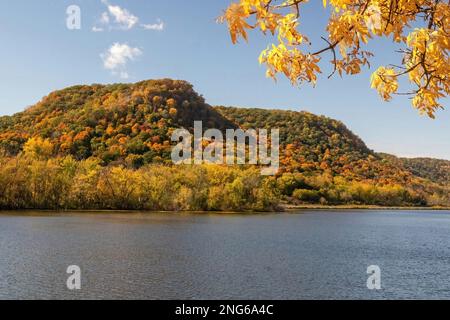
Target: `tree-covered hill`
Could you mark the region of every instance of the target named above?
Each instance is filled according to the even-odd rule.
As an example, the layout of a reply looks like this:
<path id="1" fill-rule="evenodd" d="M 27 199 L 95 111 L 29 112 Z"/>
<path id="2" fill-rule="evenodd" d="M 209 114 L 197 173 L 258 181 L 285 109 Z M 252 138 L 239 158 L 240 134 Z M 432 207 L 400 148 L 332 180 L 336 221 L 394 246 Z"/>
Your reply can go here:
<path id="1" fill-rule="evenodd" d="M 216 128 L 220 129 L 241 127 L 245 129 L 252 128 L 279 128 L 281 141 L 285 156 L 285 164 L 291 167 L 308 168 L 323 167 L 344 168 L 348 163 L 364 159 L 373 154 L 359 138 L 338 121 L 304 112 L 217 107 L 212 109 L 188 82 L 165 79 L 144 81 L 134 84 L 76 86 L 51 93 L 35 105 L 22 112 L 9 117 L 0 117 L 0 147 L 11 155 L 16 155 L 23 150 L 25 143 L 34 137 L 46 138 L 52 145 L 52 156 L 72 155 L 79 160 L 93 156 L 99 158 L 106 164 L 117 161 L 125 161 L 128 156 L 136 162 L 144 164 L 169 160 L 171 147 L 170 136 L 173 129 L 181 127 L 192 129 L 194 120 L 201 120 L 205 128 Z"/>
<path id="2" fill-rule="evenodd" d="M 364 158 L 372 153 L 361 139 L 354 134 L 341 122 L 323 116 L 319 116 L 306 112 L 301 112 L 277 110 L 269 110 L 252 108 L 220 107 L 215 108 L 224 116 L 244 129 L 255 128 L 263 128 L 267 129 L 276 128 L 280 129 L 280 141 L 284 146 L 291 145 L 298 147 L 302 147 L 303 154 L 307 160 L 316 161 L 320 161 L 325 153 L 329 152 L 337 156 L 346 156 L 354 160 Z"/>
<path id="3" fill-rule="evenodd" d="M 143 164 L 168 159 L 170 152 L 170 136 L 173 129 L 181 127 L 191 128 L 195 119 L 203 121 L 205 127 L 222 129 L 227 128 L 235 128 L 234 124 L 224 118 L 216 111 L 206 104 L 203 98 L 194 91 L 192 85 L 185 81 L 164 79 L 145 81 L 133 84 L 75 86 L 51 93 L 35 105 L 22 112 L 9 117 L 0 117 L 0 145 L 8 154 L 17 155 L 32 136 L 47 139 L 54 145 L 53 155 L 71 155 L 80 160 L 94 156 L 103 160 L 105 164 L 131 156 L 136 156 Z"/>
<path id="4" fill-rule="evenodd" d="M 249 108 L 215 107 L 221 114 L 243 128 L 280 128 L 280 142 L 282 146 L 282 159 L 285 171 L 316 172 L 330 172 L 334 174 L 349 176 L 357 180 L 372 179 L 384 182 L 393 182 L 404 183 L 411 178 L 410 172 L 399 170 L 399 166 L 390 161 L 386 161 L 367 147 L 363 141 L 346 127 L 342 122 L 322 116 L 318 116 L 307 112 L 302 112 Z"/>
<path id="5" fill-rule="evenodd" d="M 429 158 L 401 158 L 401 160 L 406 169 L 410 171 L 415 175 L 429 180 L 434 181 L 443 185 L 450 185 L 450 161 L 446 160 L 435 159 Z"/>
<path id="6" fill-rule="evenodd" d="M 404 168 L 404 169 L 409 171 L 416 176 L 433 181 L 439 184 L 444 185 L 450 185 L 450 161 L 446 160 L 429 158 L 398 158 L 394 156 L 386 154 L 380 154 L 384 157 Z"/>
<path id="7" fill-rule="evenodd" d="M 187 81 L 163 79 L 127 84 L 76 86 L 51 93 L 34 106 L 12 116 L 0 117 L 0 208 L 53 208 L 181 210 L 271 210 L 281 202 L 295 203 L 390 205 L 450 205 L 449 162 L 430 159 L 401 159 L 388 155 L 374 153 L 341 122 L 305 112 L 209 106 Z M 280 155 L 281 167 L 277 176 L 264 178 L 257 174 L 256 168 L 216 166 L 172 167 L 170 157 L 172 147 L 171 136 L 174 129 L 182 127 L 191 130 L 196 119 L 202 121 L 204 128 L 280 129 L 281 151 Z"/>

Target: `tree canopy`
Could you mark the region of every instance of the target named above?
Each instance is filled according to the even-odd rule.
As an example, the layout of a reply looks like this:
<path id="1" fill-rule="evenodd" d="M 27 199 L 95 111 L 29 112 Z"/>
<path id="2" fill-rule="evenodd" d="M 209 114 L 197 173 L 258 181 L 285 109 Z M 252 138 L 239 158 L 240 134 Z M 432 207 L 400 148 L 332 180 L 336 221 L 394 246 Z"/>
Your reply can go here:
<path id="1" fill-rule="evenodd" d="M 375 37 L 390 38 L 399 45 L 399 62 L 380 67 L 372 74 L 371 85 L 385 101 L 389 101 L 394 94 L 411 95 L 412 105 L 422 113 L 434 119 L 437 109 L 444 108 L 440 100 L 448 95 L 450 90 L 450 61 L 448 53 L 450 46 L 450 3 L 445 0 L 323 0 L 323 6 L 329 9 L 329 20 L 325 30 L 329 36 L 318 39 L 325 44 L 322 48 L 318 48 L 317 39 L 311 39 L 300 30 L 302 8 L 309 0 L 240 0 L 229 6 L 219 20 L 227 23 L 233 44 L 240 38 L 248 40 L 248 30 L 256 30 L 276 36 L 277 41 L 261 53 L 259 61 L 267 66 L 267 76 L 273 78 L 280 73 L 284 74 L 294 86 L 307 82 L 315 84 L 321 70 L 319 63 L 327 52 L 331 52 L 332 56 L 331 64 L 333 69 L 330 76 L 336 73 L 353 75 L 360 73 L 363 67 L 370 67 L 370 59 L 374 54 L 364 48 Z M 400 92 L 399 79 L 402 75 L 407 77 L 413 89 Z"/>

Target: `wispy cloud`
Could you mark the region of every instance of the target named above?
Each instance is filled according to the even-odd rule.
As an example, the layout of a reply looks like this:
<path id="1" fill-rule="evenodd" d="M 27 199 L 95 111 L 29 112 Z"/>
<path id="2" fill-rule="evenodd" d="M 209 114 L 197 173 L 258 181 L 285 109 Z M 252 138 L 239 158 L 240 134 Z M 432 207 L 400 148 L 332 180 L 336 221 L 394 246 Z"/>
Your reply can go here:
<path id="1" fill-rule="evenodd" d="M 165 24 L 159 19 L 158 19 L 156 24 L 141 24 L 141 28 L 142 27 L 147 30 L 151 30 L 160 31 L 164 30 Z"/>
<path id="2" fill-rule="evenodd" d="M 92 31 L 95 32 L 100 32 L 104 31 L 105 27 L 107 27 L 108 26 L 110 22 L 110 18 L 108 12 L 103 12 L 98 21 L 92 28 Z"/>
<path id="3" fill-rule="evenodd" d="M 96 24 L 91 31 L 98 32 L 104 31 L 107 27 L 109 30 L 113 29 L 130 30 L 134 28 L 135 26 L 139 26 L 144 29 L 147 30 L 161 31 L 164 30 L 165 24 L 158 18 L 157 23 L 151 24 L 147 24 L 143 23 L 139 24 L 140 19 L 129 11 L 128 10 L 117 5 L 110 4 L 108 0 L 100 0 L 106 6 L 108 11 L 102 13 Z"/>
<path id="4" fill-rule="evenodd" d="M 124 79 L 130 78 L 127 71 L 127 63 L 134 60 L 138 57 L 142 55 L 143 53 L 139 48 L 135 47 L 131 47 L 127 44 L 114 43 L 105 53 L 101 54 L 102 59 L 104 68 L 111 71 L 114 75 L 118 75 Z"/>
<path id="5" fill-rule="evenodd" d="M 104 24 L 108 24 L 110 22 L 110 18 L 109 17 L 108 12 L 103 12 L 100 19 L 100 23 Z"/>

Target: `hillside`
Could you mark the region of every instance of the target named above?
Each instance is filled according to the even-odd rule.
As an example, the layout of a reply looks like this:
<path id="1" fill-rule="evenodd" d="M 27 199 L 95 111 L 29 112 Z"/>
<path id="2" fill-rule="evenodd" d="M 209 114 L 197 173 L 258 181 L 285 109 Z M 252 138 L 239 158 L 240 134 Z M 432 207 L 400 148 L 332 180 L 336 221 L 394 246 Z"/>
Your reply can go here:
<path id="1" fill-rule="evenodd" d="M 211 108 L 193 89 L 188 82 L 165 79 L 147 81 L 131 84 L 76 86 L 51 93 L 40 102 L 24 111 L 13 116 L 0 118 L 0 145 L 8 154 L 15 155 L 19 153 L 28 139 L 36 136 L 49 140 L 54 146 L 54 155 L 72 155 L 80 160 L 93 156 L 99 157 L 107 163 L 124 158 L 129 155 L 142 155 L 148 164 L 156 159 L 167 159 L 170 148 L 170 132 L 175 128 L 192 128 L 194 120 L 201 120 L 204 124 L 204 128 L 217 128 L 222 130 L 226 128 L 280 128 L 280 143 L 285 147 L 295 148 L 295 158 L 305 166 L 321 162 L 326 158 L 337 162 L 341 156 L 343 162 L 329 163 L 337 165 L 365 158 L 372 153 L 359 138 L 338 121 L 304 112 L 219 107 Z"/>
<path id="2" fill-rule="evenodd" d="M 37 136 L 50 141 L 54 145 L 53 155 L 72 155 L 79 160 L 95 156 L 103 160 L 105 164 L 125 158 L 129 155 L 140 155 L 146 164 L 168 158 L 170 151 L 170 139 L 171 129 L 180 127 L 191 128 L 195 120 L 201 120 L 206 128 L 235 128 L 234 124 L 227 120 L 205 103 L 204 99 L 195 92 L 190 84 L 184 81 L 174 81 L 169 79 L 144 81 L 134 84 L 128 84 L 77 86 L 54 92 L 43 98 L 40 102 L 24 111 L 9 117 L 0 117 L 0 145 L 8 154 L 15 155 L 19 153 L 28 139 Z"/>
<path id="3" fill-rule="evenodd" d="M 450 160 L 445 160 L 429 158 L 397 158 L 393 156 L 389 155 L 381 155 L 403 167 L 404 169 L 409 171 L 416 176 L 433 181 L 439 184 L 444 185 L 450 185 Z"/>
<path id="4" fill-rule="evenodd" d="M 430 159 L 401 159 L 388 155 L 374 153 L 341 122 L 304 112 L 224 107 L 210 107 L 187 81 L 165 79 L 144 81 L 132 84 L 76 86 L 54 92 L 26 110 L 12 116 L 0 117 L 0 174 L 0 208 L 105 208 L 165 210 L 269 210 L 281 202 L 294 203 L 397 205 L 450 205 L 449 162 Z M 202 166 L 194 167 L 171 167 L 170 155 L 172 144 L 170 137 L 174 128 L 192 129 L 194 120 L 202 120 L 204 129 L 211 128 L 280 128 L 281 169 L 276 177 L 261 178 L 255 168 L 239 168 Z"/>

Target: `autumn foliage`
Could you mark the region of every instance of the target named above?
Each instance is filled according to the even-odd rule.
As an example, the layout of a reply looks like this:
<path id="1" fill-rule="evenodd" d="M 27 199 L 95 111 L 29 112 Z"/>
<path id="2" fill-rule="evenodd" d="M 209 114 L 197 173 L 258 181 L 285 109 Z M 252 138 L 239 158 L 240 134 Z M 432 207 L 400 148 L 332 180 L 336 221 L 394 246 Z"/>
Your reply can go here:
<path id="1" fill-rule="evenodd" d="M 247 41 L 249 30 L 258 30 L 265 34 L 269 33 L 276 37 L 276 41 L 260 54 L 259 62 L 267 66 L 267 76 L 273 78 L 279 73 L 284 74 L 294 86 L 306 82 L 315 84 L 321 69 L 319 62 L 326 58 L 325 54 L 330 52 L 332 69 L 330 76 L 335 73 L 352 75 L 360 73 L 363 67 L 370 67 L 370 60 L 374 53 L 365 49 L 368 43 L 375 38 L 390 38 L 399 48 L 399 62 L 392 61 L 388 66 L 381 66 L 373 74 L 371 80 L 372 87 L 377 90 L 384 100 L 389 101 L 393 94 L 406 94 L 411 96 L 413 106 L 422 113 L 434 118 L 437 109 L 444 108 L 440 100 L 450 93 L 450 59 L 448 54 L 450 47 L 450 3 L 445 0 L 323 0 L 323 14 L 329 15 L 328 25 L 324 26 L 327 36 L 320 39 L 311 39 L 301 31 L 300 25 L 304 6 L 310 5 L 308 0 L 240 0 L 230 5 L 219 20 L 227 23 L 233 44 L 241 37 Z M 399 78 L 405 75 L 414 89 L 399 92 Z"/>
<path id="2" fill-rule="evenodd" d="M 399 159 L 393 156 L 374 153 L 341 122 L 306 112 L 220 107 L 210 107 L 188 82 L 165 79 L 129 84 L 78 86 L 54 92 L 32 107 L 13 116 L 0 117 L 0 209 L 100 209 L 253 211 L 278 210 L 281 204 L 358 204 L 403 206 L 420 205 L 450 205 L 450 162 L 431 159 Z M 195 120 L 203 121 L 204 128 L 280 129 L 280 170 L 275 177 L 262 177 L 258 167 L 209 165 L 173 166 L 170 156 L 172 147 L 171 134 L 176 128 L 192 129 Z"/>

